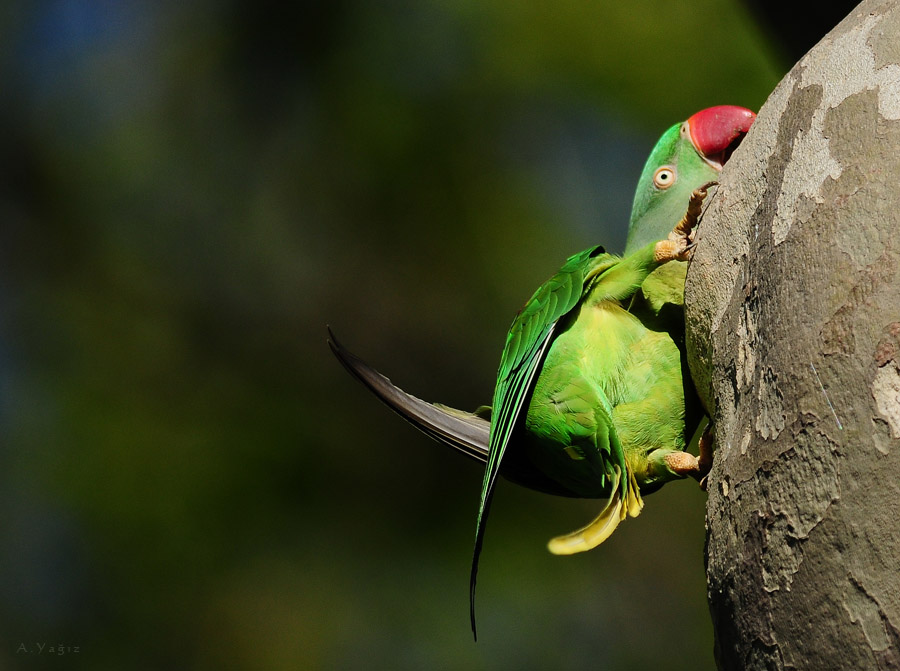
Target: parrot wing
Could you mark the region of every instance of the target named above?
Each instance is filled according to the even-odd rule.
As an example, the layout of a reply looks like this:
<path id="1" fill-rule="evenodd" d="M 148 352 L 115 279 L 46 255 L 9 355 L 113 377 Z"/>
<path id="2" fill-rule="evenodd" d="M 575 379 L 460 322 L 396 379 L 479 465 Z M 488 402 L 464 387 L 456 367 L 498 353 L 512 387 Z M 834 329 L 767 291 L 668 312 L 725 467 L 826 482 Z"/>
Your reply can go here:
<path id="1" fill-rule="evenodd" d="M 470 578 L 470 614 L 473 632 L 476 636 L 474 601 L 478 563 L 484 536 L 485 524 L 496 481 L 506 449 L 523 410 L 527 405 L 533 383 L 540 371 L 544 356 L 553 339 L 559 320 L 577 306 L 594 278 L 617 263 L 620 258 L 605 253 L 602 247 L 596 246 L 569 258 L 560 271 L 538 289 L 517 315 L 508 333 L 499 369 L 493 402 L 489 447 L 477 518 L 476 534 Z"/>

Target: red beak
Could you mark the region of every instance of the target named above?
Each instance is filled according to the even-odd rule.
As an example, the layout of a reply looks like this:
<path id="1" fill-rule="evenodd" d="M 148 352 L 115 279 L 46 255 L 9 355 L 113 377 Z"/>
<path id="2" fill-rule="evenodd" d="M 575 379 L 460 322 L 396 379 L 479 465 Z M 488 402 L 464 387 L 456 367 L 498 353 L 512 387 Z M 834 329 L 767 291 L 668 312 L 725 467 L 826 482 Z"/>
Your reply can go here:
<path id="1" fill-rule="evenodd" d="M 711 163 L 720 169 L 746 134 L 756 117 L 755 113 L 743 107 L 728 105 L 722 105 L 701 110 L 690 117 L 686 123 L 691 140 L 698 151 Z"/>

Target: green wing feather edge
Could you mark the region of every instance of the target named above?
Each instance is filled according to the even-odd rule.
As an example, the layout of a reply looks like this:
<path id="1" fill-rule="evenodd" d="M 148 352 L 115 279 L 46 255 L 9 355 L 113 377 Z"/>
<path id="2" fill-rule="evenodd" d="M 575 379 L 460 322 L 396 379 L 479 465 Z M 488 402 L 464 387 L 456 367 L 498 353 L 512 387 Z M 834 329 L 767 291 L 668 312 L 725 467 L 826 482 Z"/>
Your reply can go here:
<path id="1" fill-rule="evenodd" d="M 486 519 L 501 462 L 506 449 L 546 350 L 552 340 L 555 327 L 559 320 L 578 305 L 594 278 L 620 261 L 619 257 L 607 254 L 600 245 L 585 250 L 569 258 L 558 273 L 540 287 L 517 315 L 508 333 L 498 373 L 494 397 L 488 454 L 477 518 L 476 535 L 470 579 L 470 614 L 473 632 L 476 636 L 474 601 L 478 562 L 483 541 Z"/>

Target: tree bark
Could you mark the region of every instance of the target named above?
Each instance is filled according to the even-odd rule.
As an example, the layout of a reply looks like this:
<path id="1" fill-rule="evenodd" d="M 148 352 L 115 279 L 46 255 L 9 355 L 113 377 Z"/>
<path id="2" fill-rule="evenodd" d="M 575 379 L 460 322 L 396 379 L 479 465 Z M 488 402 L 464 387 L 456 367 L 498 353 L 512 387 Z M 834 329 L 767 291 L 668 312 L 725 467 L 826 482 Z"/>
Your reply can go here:
<path id="1" fill-rule="evenodd" d="M 900 669 L 900 16 L 900 2 L 864 1 L 796 65 L 773 92 L 726 171 L 702 221 L 685 291 L 689 355 L 697 387 L 714 419 L 715 460 L 709 483 L 707 555 L 708 593 L 716 636 L 716 653 L 719 669 Z"/>

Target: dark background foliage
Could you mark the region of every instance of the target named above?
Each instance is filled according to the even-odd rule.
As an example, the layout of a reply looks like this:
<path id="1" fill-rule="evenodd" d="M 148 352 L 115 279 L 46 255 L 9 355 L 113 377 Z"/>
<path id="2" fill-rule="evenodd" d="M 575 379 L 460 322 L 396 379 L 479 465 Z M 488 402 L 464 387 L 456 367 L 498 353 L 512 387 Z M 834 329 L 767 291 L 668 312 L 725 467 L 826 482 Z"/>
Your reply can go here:
<path id="1" fill-rule="evenodd" d="M 504 333 L 517 307 L 567 256 L 595 242 L 621 250 L 633 187 L 645 157 L 662 129 L 711 104 L 732 103 L 758 108 L 792 60 L 753 13 L 739 3 L 705 0 L 685 2 L 329 1 L 295 3 L 54 0 L 6 3 L 0 28 L 4 175 L 0 197 L 0 423 L 0 664 L 4 668 L 463 668 L 712 668 L 711 637 L 703 576 L 704 496 L 692 483 L 675 483 L 649 499 L 640 520 L 627 522 L 601 550 L 571 558 L 551 557 L 543 543 L 593 517 L 596 502 L 558 500 L 503 484 L 498 491 L 482 563 L 479 608 L 482 640 L 473 645 L 467 621 L 467 583 L 480 471 L 434 444 L 386 411 L 342 370 L 325 347 L 326 322 L 354 349 L 415 394 L 469 409 L 488 401 Z"/>

